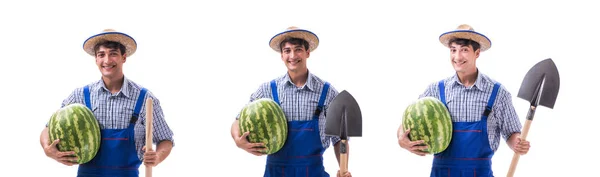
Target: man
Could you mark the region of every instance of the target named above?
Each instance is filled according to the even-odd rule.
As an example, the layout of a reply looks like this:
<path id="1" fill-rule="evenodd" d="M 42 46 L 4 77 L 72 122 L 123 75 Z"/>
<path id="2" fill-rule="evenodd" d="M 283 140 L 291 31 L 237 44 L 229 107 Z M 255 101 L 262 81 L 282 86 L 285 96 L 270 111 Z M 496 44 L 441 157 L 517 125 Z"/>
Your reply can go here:
<path id="1" fill-rule="evenodd" d="M 74 103 L 80 103 L 87 106 L 98 120 L 101 131 L 102 141 L 98 152 L 92 160 L 78 166 L 78 176 L 139 176 L 138 169 L 142 162 L 147 166 L 153 167 L 164 161 L 168 156 L 173 146 L 173 133 L 166 122 L 159 101 L 150 91 L 125 77 L 122 68 L 127 59 L 135 52 L 137 47 L 134 39 L 128 35 L 108 28 L 101 33 L 90 37 L 84 43 L 83 48 L 89 55 L 94 56 L 99 70 L 102 76 L 100 80 L 75 89 L 62 103 L 62 107 Z M 75 164 L 76 157 L 72 157 L 73 152 L 59 152 L 56 146 L 60 140 L 49 142 L 48 127 L 45 127 L 40 136 L 40 142 L 47 156 L 61 163 L 70 166 Z M 145 101 L 148 97 L 153 99 L 153 142 L 157 144 L 155 149 L 145 150 Z"/>
<path id="2" fill-rule="evenodd" d="M 440 37 L 441 43 L 450 49 L 450 63 L 456 71 L 454 75 L 429 85 L 425 91 L 418 98 L 429 96 L 439 98 L 449 110 L 453 124 L 453 130 L 452 139 L 448 148 L 444 151 L 435 155 L 430 176 L 434 177 L 445 176 L 474 176 L 489 177 L 493 176 L 491 165 L 491 159 L 500 142 L 500 134 L 505 139 L 509 147 L 515 152 L 521 154 L 526 154 L 530 147 L 529 142 L 520 139 L 521 124 L 512 104 L 511 94 L 500 84 L 481 72 L 475 63 L 481 52 L 488 50 L 491 46 L 491 41 L 484 35 L 474 31 L 469 25 L 460 25 L 456 30 L 444 33 Z M 401 147 L 415 154 L 422 156 L 427 155 L 420 150 L 427 149 L 422 140 L 416 141 L 410 141 L 408 137 L 411 129 L 402 131 L 402 124 L 398 129 L 398 142 Z"/>
<path id="3" fill-rule="evenodd" d="M 269 44 L 272 49 L 280 53 L 283 62 L 287 68 L 287 73 L 269 82 L 264 83 L 250 96 L 250 102 L 262 98 L 269 98 L 280 104 L 288 121 L 288 137 L 283 147 L 277 152 L 268 156 L 264 176 L 268 177 L 278 177 L 282 176 L 291 177 L 297 176 L 324 177 L 330 176 L 324 168 L 322 155 L 330 143 L 334 144 L 335 154 L 339 162 L 339 137 L 328 136 L 324 134 L 325 122 L 325 115 L 329 104 L 338 93 L 335 88 L 309 71 L 306 63 L 312 51 L 316 49 L 319 43 L 318 37 L 310 31 L 291 27 L 271 38 Z M 264 149 L 262 143 L 249 143 L 246 138 L 250 132 L 240 132 L 238 124 L 239 113 L 231 128 L 231 135 L 237 146 L 250 153 L 258 156 L 263 155 L 260 151 Z M 351 177 L 351 173 L 340 174 L 338 169 L 337 176 Z"/>

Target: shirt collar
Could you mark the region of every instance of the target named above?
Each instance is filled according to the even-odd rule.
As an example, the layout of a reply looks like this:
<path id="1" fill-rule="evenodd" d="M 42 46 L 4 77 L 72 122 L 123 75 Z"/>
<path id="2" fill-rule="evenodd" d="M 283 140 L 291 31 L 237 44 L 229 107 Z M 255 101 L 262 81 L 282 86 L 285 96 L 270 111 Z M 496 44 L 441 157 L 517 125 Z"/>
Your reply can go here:
<path id="1" fill-rule="evenodd" d="M 473 87 L 482 91 L 483 91 L 484 84 L 483 83 L 483 78 L 481 73 L 478 69 L 476 78 L 477 77 L 475 82 L 472 87 Z M 457 74 L 455 73 L 453 77 L 451 79 L 451 83 L 455 84 L 452 86 L 459 86 L 457 85 L 464 86 L 463 83 L 461 83 Z"/>
<path id="2" fill-rule="evenodd" d="M 310 89 L 308 90 L 312 91 L 316 90 L 314 82 L 313 75 L 308 70 L 308 75 L 306 83 L 299 89 Z M 291 80 L 289 76 L 289 73 L 286 73 L 283 79 L 284 83 L 291 85 L 289 86 L 294 86 L 294 84 Z"/>
<path id="3" fill-rule="evenodd" d="M 129 91 L 130 90 L 129 86 L 129 82 L 127 78 L 128 77 L 124 77 L 123 82 L 123 84 L 119 92 L 116 93 L 115 96 L 124 95 L 122 96 L 128 97 L 130 96 Z M 97 89 L 98 93 L 99 92 L 103 90 L 109 93 L 110 93 L 110 91 L 106 86 L 103 80 L 101 79 L 100 79 L 96 89 Z"/>

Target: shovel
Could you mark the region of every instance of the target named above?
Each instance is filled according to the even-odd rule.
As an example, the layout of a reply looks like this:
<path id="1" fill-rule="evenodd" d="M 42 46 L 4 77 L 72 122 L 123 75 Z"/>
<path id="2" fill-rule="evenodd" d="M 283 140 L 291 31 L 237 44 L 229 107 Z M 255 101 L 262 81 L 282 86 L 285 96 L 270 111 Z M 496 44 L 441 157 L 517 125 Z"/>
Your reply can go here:
<path id="1" fill-rule="evenodd" d="M 548 58 L 534 65 L 526 74 L 519 90 L 517 97 L 526 100 L 530 102 L 530 106 L 523 129 L 521 136 L 523 142 L 526 138 L 534 116 L 536 109 L 539 105 L 553 109 L 553 108 L 556 101 L 560 84 L 559 74 L 556 66 L 552 59 Z M 513 177 L 520 155 L 515 153 L 512 160 L 507 177 Z"/>
<path id="2" fill-rule="evenodd" d="M 146 142 L 145 146 L 146 148 L 146 152 L 152 150 L 153 140 L 152 142 L 153 137 L 153 133 L 152 129 L 153 123 L 153 101 L 151 98 L 147 98 L 146 101 Z M 145 176 L 148 177 L 152 177 L 152 167 L 150 166 L 146 166 L 145 171 Z"/>
<path id="3" fill-rule="evenodd" d="M 362 137 L 362 117 L 359 105 L 351 94 L 345 90 L 344 90 L 338 94 L 329 105 L 326 115 L 326 121 L 325 134 L 333 136 L 340 136 L 341 142 L 339 151 L 340 157 L 340 173 L 343 174 L 348 171 L 348 146 L 347 141 L 349 136 L 356 137 Z"/>

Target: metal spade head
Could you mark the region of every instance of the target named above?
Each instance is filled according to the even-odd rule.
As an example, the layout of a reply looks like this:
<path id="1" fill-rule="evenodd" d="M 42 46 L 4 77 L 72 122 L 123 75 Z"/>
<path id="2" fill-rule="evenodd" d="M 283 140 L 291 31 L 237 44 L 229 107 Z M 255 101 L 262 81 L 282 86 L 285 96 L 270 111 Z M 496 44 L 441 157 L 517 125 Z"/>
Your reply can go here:
<path id="1" fill-rule="evenodd" d="M 536 106 L 541 105 L 552 109 L 556 101 L 559 90 L 560 83 L 559 74 L 556 66 L 552 59 L 548 58 L 540 62 L 535 65 L 528 71 L 523 80 L 519 91 L 517 97 L 529 101 L 531 104 L 531 106 Z"/>
<path id="2" fill-rule="evenodd" d="M 326 121 L 325 134 L 334 136 L 338 136 L 345 141 L 350 136 L 354 137 L 358 137 L 362 136 L 362 117 L 360 108 L 358 104 L 354 98 L 350 93 L 344 90 L 338 94 L 329 105 L 326 114 Z"/>

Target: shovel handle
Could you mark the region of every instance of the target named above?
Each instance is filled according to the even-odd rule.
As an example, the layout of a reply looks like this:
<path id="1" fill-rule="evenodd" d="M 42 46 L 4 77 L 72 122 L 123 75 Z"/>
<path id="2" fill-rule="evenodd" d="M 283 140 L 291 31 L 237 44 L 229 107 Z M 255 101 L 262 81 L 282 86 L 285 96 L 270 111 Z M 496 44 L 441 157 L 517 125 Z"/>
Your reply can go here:
<path id="1" fill-rule="evenodd" d="M 515 152 L 511 163 L 507 177 L 513 177 L 514 173 L 515 173 L 516 167 L 518 163 L 519 157 L 520 159 L 520 154 L 519 154 Z M 532 122 L 532 119 L 527 119 L 525 122 L 524 127 L 522 133 L 520 137 L 522 141 L 525 141 L 529 130 Z"/>
<path id="2" fill-rule="evenodd" d="M 341 140 L 340 149 L 340 173 L 343 174 L 347 172 L 348 170 L 348 147 L 347 140 Z"/>
<path id="3" fill-rule="evenodd" d="M 153 101 L 151 98 L 147 98 L 146 101 L 146 143 L 145 145 L 146 151 L 152 150 L 153 136 L 152 125 L 153 127 Z M 152 167 L 150 166 L 146 166 L 145 171 L 145 176 L 148 177 L 152 177 Z"/>

